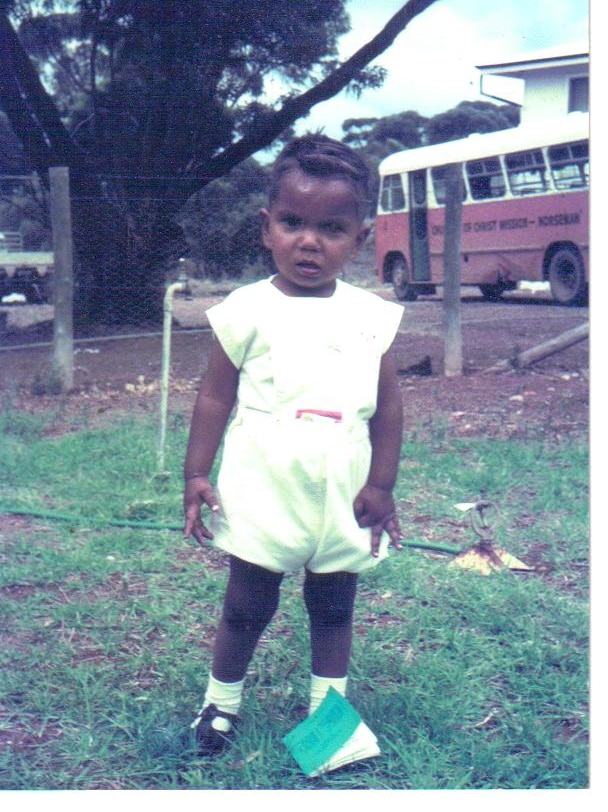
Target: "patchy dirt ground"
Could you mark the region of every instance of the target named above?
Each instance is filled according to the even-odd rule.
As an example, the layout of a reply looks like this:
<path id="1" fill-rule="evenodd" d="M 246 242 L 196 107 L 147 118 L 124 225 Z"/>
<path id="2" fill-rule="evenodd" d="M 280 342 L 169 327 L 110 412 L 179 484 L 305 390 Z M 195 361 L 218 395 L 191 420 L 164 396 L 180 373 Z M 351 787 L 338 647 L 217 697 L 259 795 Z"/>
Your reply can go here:
<path id="1" fill-rule="evenodd" d="M 464 289 L 461 310 L 464 370 L 462 376 L 444 376 L 443 303 L 440 296 L 422 297 L 414 303 L 404 303 L 404 315 L 397 342 L 406 431 L 435 426 L 459 435 L 524 436 L 533 428 L 540 428 L 554 437 L 588 430 L 589 344 L 586 339 L 525 369 L 488 374 L 483 371 L 517 351 L 532 348 L 588 321 L 588 309 L 555 306 L 545 293 L 509 294 L 499 303 L 485 302 L 474 288 Z M 162 344 L 161 334 L 127 334 L 119 336 L 93 336 L 75 343 L 75 390 L 64 396 L 46 394 L 52 348 L 52 307 L 27 305 L 0 308 L 8 315 L 0 334 L 0 396 L 10 393 L 14 406 L 30 412 L 57 408 L 66 418 L 86 408 L 88 419 L 108 420 L 126 410 L 137 413 L 152 412 L 158 408 Z M 222 297 L 199 294 L 192 301 L 176 300 L 171 351 L 171 379 L 170 408 L 190 411 L 200 376 L 204 370 L 211 340 L 205 310 Z M 389 287 L 374 290 L 389 299 L 395 298 Z"/>

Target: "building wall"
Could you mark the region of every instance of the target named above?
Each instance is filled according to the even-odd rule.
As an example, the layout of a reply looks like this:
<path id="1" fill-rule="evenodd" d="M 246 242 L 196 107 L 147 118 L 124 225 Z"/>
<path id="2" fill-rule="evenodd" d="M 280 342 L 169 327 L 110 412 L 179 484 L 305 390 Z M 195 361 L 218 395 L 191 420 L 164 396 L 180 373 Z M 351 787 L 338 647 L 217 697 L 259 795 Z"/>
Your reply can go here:
<path id="1" fill-rule="evenodd" d="M 564 67 L 527 72 L 525 76 L 525 84 L 524 101 L 521 113 L 521 122 L 526 123 L 564 115 L 569 113 L 570 79 L 575 76 L 588 76 L 587 72 L 581 68 Z"/>

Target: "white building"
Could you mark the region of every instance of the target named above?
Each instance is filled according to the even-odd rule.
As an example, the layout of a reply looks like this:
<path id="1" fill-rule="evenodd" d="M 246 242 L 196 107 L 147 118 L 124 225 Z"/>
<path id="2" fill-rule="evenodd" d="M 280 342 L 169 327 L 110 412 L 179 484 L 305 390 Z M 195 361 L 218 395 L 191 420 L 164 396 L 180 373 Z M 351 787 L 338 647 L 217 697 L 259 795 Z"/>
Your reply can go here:
<path id="1" fill-rule="evenodd" d="M 476 66 L 481 73 L 480 88 L 482 94 L 503 102 L 513 103 L 521 107 L 521 124 L 558 117 L 574 111 L 589 111 L 589 54 L 588 43 L 578 45 L 542 51 L 506 62 Z"/>

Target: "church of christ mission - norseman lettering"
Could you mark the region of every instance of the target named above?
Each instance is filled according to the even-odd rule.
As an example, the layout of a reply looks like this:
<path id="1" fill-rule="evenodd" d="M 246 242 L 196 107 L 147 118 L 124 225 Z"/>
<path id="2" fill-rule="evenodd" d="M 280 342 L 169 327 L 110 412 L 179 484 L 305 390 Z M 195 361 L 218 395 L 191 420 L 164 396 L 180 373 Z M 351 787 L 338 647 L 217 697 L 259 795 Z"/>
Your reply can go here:
<path id="1" fill-rule="evenodd" d="M 546 127 L 519 126 L 515 128 L 393 154 L 380 163 L 380 190 L 376 221 L 376 270 L 381 282 L 392 283 L 398 299 L 413 300 L 419 294 L 434 293 L 437 285 L 443 285 L 443 239 L 445 224 L 445 176 L 448 165 L 461 164 L 463 173 L 461 284 L 478 286 L 485 297 L 495 300 L 522 281 L 549 281 L 553 298 L 566 305 L 585 302 L 588 292 L 588 211 L 589 179 L 588 114 L 572 113 Z"/>
<path id="2" fill-rule="evenodd" d="M 467 222 L 463 223 L 463 233 L 467 233 L 473 231 L 489 231 L 511 229 L 519 229 L 533 227 L 537 224 L 540 226 L 557 226 L 572 225 L 580 223 L 581 212 L 573 212 L 553 215 L 539 216 L 536 221 L 527 217 L 514 218 L 501 220 Z M 444 234 L 444 229 L 443 225 L 435 225 L 432 229 L 432 234 Z"/>

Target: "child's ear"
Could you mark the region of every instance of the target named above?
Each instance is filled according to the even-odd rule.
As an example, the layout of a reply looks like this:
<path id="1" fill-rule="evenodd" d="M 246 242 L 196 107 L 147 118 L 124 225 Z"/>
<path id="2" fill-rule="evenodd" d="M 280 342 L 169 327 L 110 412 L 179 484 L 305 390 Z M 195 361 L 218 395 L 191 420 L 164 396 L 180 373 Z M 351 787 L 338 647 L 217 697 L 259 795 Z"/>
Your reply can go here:
<path id="1" fill-rule="evenodd" d="M 267 242 L 269 235 L 269 229 L 270 213 L 266 208 L 262 208 L 259 212 L 261 224 L 261 231 L 263 243 L 268 249 L 270 247 Z"/>

